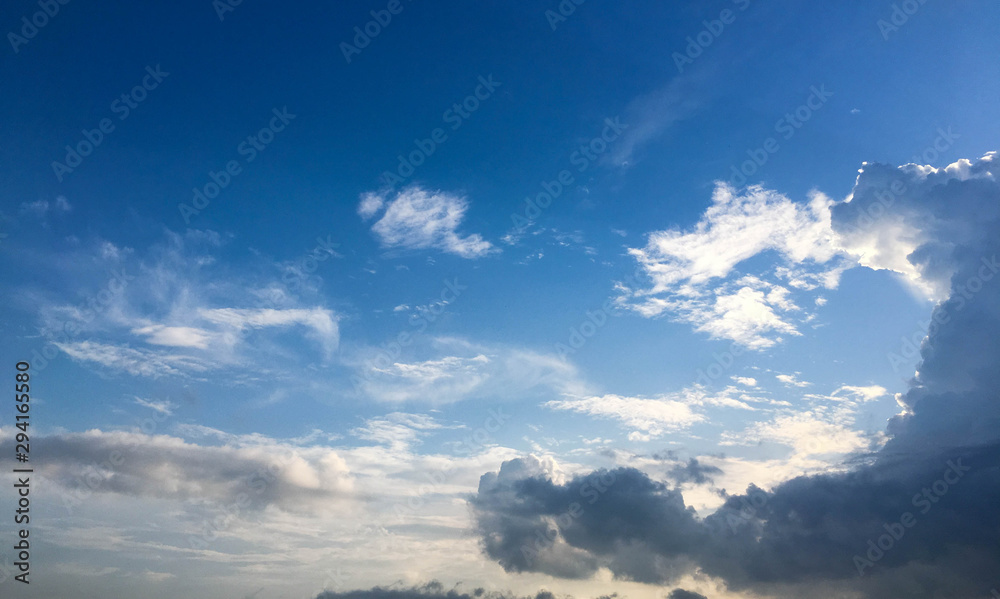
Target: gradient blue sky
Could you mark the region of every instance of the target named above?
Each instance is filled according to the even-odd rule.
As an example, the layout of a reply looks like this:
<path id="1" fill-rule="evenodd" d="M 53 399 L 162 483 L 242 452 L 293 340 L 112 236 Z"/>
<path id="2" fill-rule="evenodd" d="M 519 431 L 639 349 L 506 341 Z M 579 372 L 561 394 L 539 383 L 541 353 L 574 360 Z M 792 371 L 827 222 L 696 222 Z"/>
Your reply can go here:
<path id="1" fill-rule="evenodd" d="M 235 597 L 264 587 L 266 596 L 307 596 L 332 587 L 328 568 L 345 571 L 339 590 L 402 581 L 474 581 L 492 588 L 660 596 L 654 584 L 508 573 L 474 549 L 463 499 L 505 460 L 530 454 L 567 474 L 625 465 L 656 473 L 656 454 L 681 462 L 696 456 L 726 473 L 715 483 L 684 486 L 686 501 L 703 517 L 752 482 L 766 489 L 797 475 L 838 470 L 844 458 L 879 448 L 920 356 L 901 354 L 901 338 L 923 339 L 921 324 L 948 294 L 947 281 L 836 227 L 857 220 L 845 204 L 866 164 L 946 166 L 996 149 L 1000 87 L 1000 6 L 983 2 L 929 2 L 885 36 L 877 23 L 892 16 L 892 3 L 806 5 L 748 0 L 702 3 L 584 2 L 553 28 L 546 15 L 558 2 L 400 2 L 400 12 L 348 63 L 341 48 L 386 2 L 278 5 L 247 1 L 222 16 L 206 0 L 157 6 L 117 1 L 67 4 L 26 43 L 3 51 L 0 162 L 0 268 L 4 298 L 0 363 L 10 365 L 48 350 L 56 357 L 34 363 L 32 428 L 40 463 L 37 576 L 29 590 L 7 579 L 14 596 L 113 596 L 135 587 L 146 597 Z M 198 556 L 188 540 L 245 476 L 284 450 L 295 453 L 265 505 L 244 511 Z M 60 454 L 100 455 L 115 444 L 131 447 L 157 485 L 133 471 L 111 474 L 79 507 L 66 510 L 63 499 L 89 461 Z M 446 137 L 404 183 L 388 189 L 382 176 L 440 127 Z M 106 118 L 114 127 L 74 171 L 58 177 L 52 167 Z M 215 199 L 187 221 L 181 209 L 232 160 L 240 169 Z M 524 227 L 512 217 L 566 169 L 574 180 Z M 725 9 L 732 21 L 682 70 L 675 59 Z M 732 173 L 772 137 L 777 148 L 743 185 L 728 188 Z M 293 116 L 253 158 L 240 145 L 283 111 Z M 143 82 L 149 69 L 168 73 L 127 115 L 114 101 Z M 79 308 L 99 296 L 117 271 L 131 279 L 85 322 Z M 39 5 L 18 0 L 4 10 L 4 29 L 17 32 Z M 397 522 L 381 524 L 393 504 L 415 495 L 426 499 Z M 468 441 L 497 408 L 510 418 L 469 447 Z M 459 122 L 446 112 L 478 90 L 478 106 Z M 434 467 L 457 473 L 428 492 L 420 483 Z M 11 443 L 13 407 L 0 409 L 0 442 Z M 416 563 L 376 546 L 382 537 L 399 540 Z M 605 133 L 604 149 L 583 163 L 576 152 Z M 50 337 L 69 321 L 80 329 L 66 339 Z M 780 123 L 798 110 L 809 117 L 792 129 Z M 594 334 L 567 353 L 580 326 Z M 694 576 L 681 582 L 704 593 L 708 583 Z M 403 332 L 410 342 L 397 353 L 388 345 Z"/>

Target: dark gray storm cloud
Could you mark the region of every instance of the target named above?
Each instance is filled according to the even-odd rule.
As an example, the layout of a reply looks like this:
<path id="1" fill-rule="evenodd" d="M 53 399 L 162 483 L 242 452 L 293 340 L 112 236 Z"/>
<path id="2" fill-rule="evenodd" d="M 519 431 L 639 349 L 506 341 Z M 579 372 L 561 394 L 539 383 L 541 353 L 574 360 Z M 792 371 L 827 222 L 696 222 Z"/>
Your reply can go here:
<path id="1" fill-rule="evenodd" d="M 707 597 L 701 594 L 686 590 L 678 588 L 673 590 L 667 597 L 667 599 L 707 599 Z"/>
<path id="2" fill-rule="evenodd" d="M 466 591 L 460 591 L 454 588 L 446 590 L 443 584 L 437 581 L 432 581 L 423 585 L 404 588 L 397 588 L 375 587 L 371 589 L 340 592 L 327 591 L 318 595 L 315 599 L 557 599 L 550 591 L 540 591 L 533 596 L 520 597 L 507 593 L 491 592 L 481 588 L 477 588 Z M 617 594 L 608 596 L 602 596 L 596 599 L 617 599 Z M 568 596 L 563 599 L 574 599 Z"/>
<path id="3" fill-rule="evenodd" d="M 898 348 L 887 348 L 890 362 L 895 352 L 919 357 L 918 371 L 899 401 L 905 411 L 889 422 L 890 442 L 846 473 L 799 477 L 766 492 L 752 486 L 742 495 L 728 496 L 722 509 L 702 519 L 685 506 L 681 492 L 632 469 L 596 472 L 557 485 L 528 458 L 505 463 L 499 473 L 486 473 L 472 502 L 484 552 L 509 571 L 537 571 L 559 576 L 586 577 L 606 566 L 620 579 L 668 584 L 696 569 L 725 581 L 729 588 L 787 597 L 830 597 L 832 592 L 872 598 L 901 597 L 940 598 L 987 597 L 1000 578 L 1000 324 L 1000 187 L 992 171 L 998 166 L 990 155 L 976 162 L 966 161 L 938 171 L 926 167 L 866 165 L 858 179 L 851 202 L 834 206 L 833 225 L 848 247 L 868 247 L 874 268 L 901 263 L 917 283 L 945 298 Z M 670 470 L 669 477 L 679 483 L 711 475 L 693 461 Z M 583 493 L 595 480 L 605 487 L 597 495 Z M 859 309 L 886 310 L 892 307 L 862 305 Z"/>
<path id="4" fill-rule="evenodd" d="M 478 493 L 472 500 L 486 553 L 497 560 L 509 572 L 537 571 L 568 578 L 587 578 L 603 566 L 610 567 L 619 578 L 644 582 L 658 582 L 672 579 L 687 569 L 686 553 L 689 547 L 701 544 L 704 533 L 693 509 L 686 507 L 680 493 L 650 479 L 638 470 L 626 468 L 600 471 L 557 485 L 541 474 L 524 476 L 526 472 L 538 471 L 538 464 L 528 458 L 505 462 L 498 474 L 488 473 L 482 477 Z"/>
<path id="5" fill-rule="evenodd" d="M 720 468 L 714 466 L 702 464 L 695 458 L 690 458 L 687 463 L 678 464 L 674 466 L 667 472 L 667 476 L 679 484 L 688 483 L 703 484 L 713 482 L 713 477 L 724 473 Z"/>

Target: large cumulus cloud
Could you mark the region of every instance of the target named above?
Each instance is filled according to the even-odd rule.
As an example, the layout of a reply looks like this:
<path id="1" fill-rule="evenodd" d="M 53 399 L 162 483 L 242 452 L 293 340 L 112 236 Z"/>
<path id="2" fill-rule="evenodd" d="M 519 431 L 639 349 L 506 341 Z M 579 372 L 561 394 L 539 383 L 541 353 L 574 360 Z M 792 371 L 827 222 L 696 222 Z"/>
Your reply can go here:
<path id="1" fill-rule="evenodd" d="M 704 534 L 693 510 L 685 506 L 680 493 L 650 479 L 637 470 L 624 468 L 597 472 L 558 484 L 548 477 L 537 460 L 529 457 L 506 462 L 497 474 L 487 473 L 482 477 L 478 493 L 472 500 L 486 553 L 497 560 L 508 571 L 537 571 L 568 578 L 588 578 L 601 567 L 609 567 L 622 579 L 650 582 L 675 580 L 687 567 L 687 548 L 700 543 Z"/>
<path id="2" fill-rule="evenodd" d="M 844 473 L 799 477 L 766 491 L 751 486 L 745 493 L 729 497 L 716 513 L 700 519 L 686 506 L 679 491 L 636 470 L 603 471 L 562 481 L 529 459 L 506 463 L 499 472 L 484 475 L 472 503 L 484 551 L 509 571 L 538 571 L 560 576 L 588 577 L 604 566 L 620 579 L 667 583 L 695 570 L 723 580 L 730 588 L 780 596 L 817 597 L 838 593 L 856 597 L 985 597 L 1000 578 L 1000 435 L 1000 280 L 1000 192 L 993 153 L 977 161 L 964 160 L 942 169 L 920 166 L 864 165 L 850 200 L 831 207 L 831 222 L 840 245 L 869 267 L 896 271 L 918 290 L 939 300 L 932 314 L 892 351 L 920 351 L 919 366 L 906 392 L 897 397 L 903 411 L 889 422 L 887 445 Z M 586 486 L 603 483 L 604 488 L 592 504 L 582 497 Z M 565 515 L 575 502 L 580 509 Z"/>

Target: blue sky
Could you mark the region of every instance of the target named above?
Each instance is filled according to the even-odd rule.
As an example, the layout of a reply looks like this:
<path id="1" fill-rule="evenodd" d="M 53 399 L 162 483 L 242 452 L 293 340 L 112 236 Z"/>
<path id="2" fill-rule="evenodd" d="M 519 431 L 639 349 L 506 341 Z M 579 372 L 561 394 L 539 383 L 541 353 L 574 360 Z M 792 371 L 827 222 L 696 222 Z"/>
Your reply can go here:
<path id="1" fill-rule="evenodd" d="M 50 18 L 35 17 L 41 4 L 18 0 L 5 13 L 3 143 L 0 152 L 0 267 L 4 297 L 2 363 L 31 360 L 38 516 L 31 586 L 0 574 L 13 596 L 119 596 L 131 587 L 150 597 L 299 596 L 436 580 L 522 594 L 664 596 L 675 588 L 710 597 L 804 596 L 795 576 L 760 582 L 687 553 L 694 566 L 647 575 L 565 535 L 547 563 L 513 563 L 488 541 L 513 535 L 494 494 L 509 480 L 534 476 L 568 489 L 588 471 L 627 469 L 678 492 L 703 524 L 752 484 L 778 497 L 794 477 L 846 476 L 923 431 L 914 396 L 938 370 L 960 324 L 926 330 L 933 311 L 954 314 L 960 274 L 989 257 L 989 238 L 1000 75 L 997 5 L 977 2 L 802 6 L 747 0 L 689 3 L 600 2 L 430 3 L 408 0 L 324 6 L 218 2 L 63 4 Z M 200 532 L 259 470 L 273 467 L 261 491 L 208 535 Z M 841 575 L 809 570 L 809 591 L 881 596 L 882 587 L 850 586 Z M 127 458 L 86 485 L 86 469 L 119 449 Z M 0 447 L 13 454 L 13 405 L 0 414 Z M 904 560 L 876 576 L 889 585 L 911 562 Z M 677 475 L 683 465 L 716 473 L 703 478 Z M 3 518 L 3 538 L 17 530 Z"/>

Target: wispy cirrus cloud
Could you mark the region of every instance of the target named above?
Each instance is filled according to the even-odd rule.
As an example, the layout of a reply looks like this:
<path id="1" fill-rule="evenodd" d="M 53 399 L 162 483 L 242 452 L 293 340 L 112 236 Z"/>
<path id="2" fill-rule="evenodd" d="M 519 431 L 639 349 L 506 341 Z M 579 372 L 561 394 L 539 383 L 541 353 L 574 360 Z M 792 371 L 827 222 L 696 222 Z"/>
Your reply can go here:
<path id="1" fill-rule="evenodd" d="M 135 397 L 134 404 L 151 409 L 166 416 L 172 415 L 177 406 L 172 402 L 168 400 L 149 400 L 138 397 Z"/>
<path id="2" fill-rule="evenodd" d="M 363 396 L 382 403 L 416 402 L 433 405 L 445 405 L 468 399 L 484 398 L 521 399 L 527 396 L 583 392 L 588 385 L 576 367 L 559 356 L 517 347 L 473 343 L 463 339 L 440 337 L 419 344 L 413 355 L 391 358 L 383 352 L 362 352 L 350 359 L 354 364 L 355 374 L 352 378 L 355 390 Z"/>
<path id="3" fill-rule="evenodd" d="M 628 438 L 634 441 L 648 441 L 672 432 L 679 431 L 708 420 L 704 412 L 706 408 L 724 408 L 755 412 L 762 405 L 772 404 L 773 400 L 749 395 L 731 386 L 711 394 L 699 385 L 678 392 L 649 397 L 630 397 L 611 394 L 600 396 L 574 397 L 546 402 L 544 406 L 554 410 L 569 411 L 588 415 L 597 418 L 617 420 L 629 431 Z"/>
<path id="4" fill-rule="evenodd" d="M 323 346 L 328 355 L 337 349 L 339 338 L 339 332 L 336 314 L 330 310 L 321 308 L 299 309 L 252 309 L 217 308 L 213 309 L 199 309 L 199 315 L 208 321 L 240 331 L 248 329 L 261 329 L 271 327 L 284 327 L 294 325 L 302 325 L 309 329 Z"/>
<path id="5" fill-rule="evenodd" d="M 768 442 L 790 447 L 793 452 L 792 460 L 836 454 L 844 455 L 873 449 L 885 441 L 885 435 L 880 432 L 865 431 L 858 427 L 858 415 L 865 405 L 890 395 L 884 387 L 877 385 L 842 385 L 827 395 L 813 393 L 805 394 L 794 409 L 780 409 L 771 420 L 754 423 L 742 431 L 727 431 L 722 434 L 721 445 L 752 445 Z M 796 380 L 792 375 L 778 375 L 777 378 L 787 385 L 802 388 L 812 384 Z"/>
<path id="6" fill-rule="evenodd" d="M 659 88 L 634 98 L 626 107 L 623 120 L 631 125 L 629 129 L 611 152 L 610 161 L 617 166 L 627 166 L 634 162 L 634 156 L 636 151 L 665 133 L 672 125 L 692 115 L 704 102 L 706 95 L 701 89 L 704 83 L 704 76 L 689 76 L 677 77 Z"/>
<path id="7" fill-rule="evenodd" d="M 654 437 L 658 437 L 670 432 L 687 428 L 694 424 L 705 420 L 704 416 L 695 412 L 689 404 L 674 399 L 625 397 L 614 395 L 607 395 L 584 398 L 551 401 L 544 404 L 551 409 L 577 412 L 600 418 L 609 418 L 618 420 L 631 431 L 629 435 L 629 440 L 649 440 Z"/>
<path id="8" fill-rule="evenodd" d="M 166 231 L 166 241 L 141 251 L 119 247 L 106 239 L 75 250 L 69 261 L 90 263 L 97 274 L 101 267 L 120 273 L 87 301 L 77 304 L 67 303 L 59 290 L 34 291 L 42 333 L 74 360 L 141 377 L 184 376 L 222 368 L 255 368 L 258 363 L 267 363 L 266 355 L 285 354 L 289 351 L 319 351 L 322 361 L 330 361 L 338 350 L 340 314 L 320 305 L 304 305 L 286 295 L 280 303 L 271 296 L 254 291 L 281 286 L 275 279 L 262 279 L 249 270 L 233 276 L 215 261 L 214 254 L 221 251 L 227 240 L 214 232 L 188 230 L 184 235 Z M 302 331 L 305 343 L 282 334 L 287 331 Z"/>
<path id="9" fill-rule="evenodd" d="M 430 431 L 456 427 L 444 425 L 428 415 L 394 412 L 383 416 L 366 420 L 363 425 L 351 431 L 353 435 L 360 439 L 385 445 L 395 452 L 407 451 Z"/>
<path id="10" fill-rule="evenodd" d="M 156 377 L 206 371 L 214 365 L 194 356 L 135 348 L 125 345 L 102 343 L 88 340 L 67 342 L 56 342 L 55 346 L 75 360 L 84 363 L 92 363 L 116 371 L 122 371 L 135 376 Z"/>
<path id="11" fill-rule="evenodd" d="M 867 449 L 871 446 L 871 439 L 862 432 L 855 429 L 847 423 L 833 421 L 821 414 L 811 411 L 804 411 L 777 417 L 771 421 L 758 423 L 742 431 L 731 433 L 724 433 L 720 444 L 724 446 L 743 445 L 757 445 L 763 442 L 771 442 L 790 447 L 799 456 L 805 457 L 830 454 L 846 454 Z"/>

